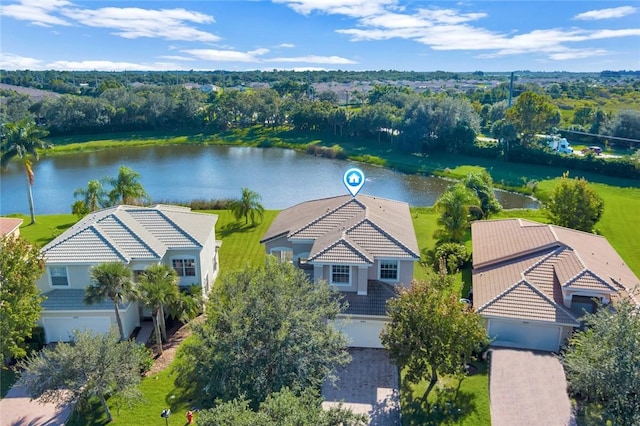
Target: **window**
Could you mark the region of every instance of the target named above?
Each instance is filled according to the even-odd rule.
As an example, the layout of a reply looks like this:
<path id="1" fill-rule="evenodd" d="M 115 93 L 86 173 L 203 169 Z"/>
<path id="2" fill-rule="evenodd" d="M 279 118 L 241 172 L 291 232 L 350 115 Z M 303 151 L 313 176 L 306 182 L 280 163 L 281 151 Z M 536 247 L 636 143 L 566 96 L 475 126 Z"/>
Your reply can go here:
<path id="1" fill-rule="evenodd" d="M 176 271 L 177 275 L 182 277 L 191 276 L 196 276 L 195 259 L 191 258 L 192 259 L 187 258 L 183 259 L 172 259 L 172 268 Z"/>
<path id="2" fill-rule="evenodd" d="M 385 261 L 381 261 L 380 264 L 379 275 L 381 280 L 385 280 L 396 281 L 398 280 L 398 261 L 391 261 L 387 260 Z"/>
<path id="3" fill-rule="evenodd" d="M 51 286 L 69 286 L 68 276 L 67 272 L 67 268 L 63 266 L 61 267 L 55 267 L 51 266 L 53 267 L 49 267 L 49 273 L 51 280 Z"/>
<path id="4" fill-rule="evenodd" d="M 331 283 L 337 285 L 350 285 L 350 267 L 347 265 L 332 265 Z"/>

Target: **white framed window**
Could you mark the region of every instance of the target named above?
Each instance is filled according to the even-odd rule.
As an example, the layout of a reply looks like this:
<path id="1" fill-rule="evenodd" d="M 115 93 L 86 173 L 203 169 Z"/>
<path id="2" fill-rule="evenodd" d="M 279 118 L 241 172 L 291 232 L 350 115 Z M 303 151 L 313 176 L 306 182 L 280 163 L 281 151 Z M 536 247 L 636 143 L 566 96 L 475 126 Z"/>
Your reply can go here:
<path id="1" fill-rule="evenodd" d="M 48 269 L 50 278 L 51 286 L 60 287 L 68 287 L 69 285 L 67 266 L 49 266 Z"/>
<path id="2" fill-rule="evenodd" d="M 379 264 L 379 279 L 383 281 L 398 281 L 398 276 L 399 265 L 397 260 L 381 260 Z"/>
<path id="3" fill-rule="evenodd" d="M 293 251 L 289 249 L 279 248 L 271 251 L 270 254 L 276 257 L 280 263 L 291 263 L 293 259 Z"/>
<path id="4" fill-rule="evenodd" d="M 196 277 L 196 271 L 195 258 L 173 258 L 172 261 L 172 267 L 176 272 L 178 276 L 183 277 Z"/>
<path id="5" fill-rule="evenodd" d="M 350 266 L 346 265 L 332 265 L 331 270 L 331 284 L 335 285 L 339 285 L 346 286 L 350 285 Z"/>

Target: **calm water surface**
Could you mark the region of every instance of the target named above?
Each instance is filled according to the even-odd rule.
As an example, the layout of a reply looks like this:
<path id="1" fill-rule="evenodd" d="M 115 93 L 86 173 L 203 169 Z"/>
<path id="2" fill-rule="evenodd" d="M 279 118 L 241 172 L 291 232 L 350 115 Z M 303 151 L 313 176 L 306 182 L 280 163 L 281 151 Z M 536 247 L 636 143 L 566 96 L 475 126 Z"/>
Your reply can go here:
<path id="1" fill-rule="evenodd" d="M 73 191 L 77 188 L 86 188 L 88 180 L 111 176 L 116 176 L 120 165 L 124 164 L 141 174 L 141 182 L 154 201 L 185 201 L 193 199 L 219 199 L 238 198 L 242 187 L 247 187 L 261 195 L 264 207 L 268 209 L 282 209 L 306 200 L 347 194 L 341 175 L 354 164 L 346 161 L 320 158 L 290 150 L 240 147 L 178 145 L 174 146 L 136 147 L 111 149 L 95 152 L 71 154 L 41 159 L 34 164 L 35 180 L 33 191 L 36 214 L 69 213 L 74 200 Z M 404 174 L 379 167 L 359 164 L 366 176 L 366 183 L 361 192 L 366 194 L 404 201 L 413 206 L 431 206 L 451 182 L 440 178 Z M 15 213 L 28 213 L 25 173 L 20 164 L 15 162 L 0 172 L 0 215 Z M 498 191 L 498 198 L 505 208 L 537 208 L 537 202 L 529 197 Z"/>

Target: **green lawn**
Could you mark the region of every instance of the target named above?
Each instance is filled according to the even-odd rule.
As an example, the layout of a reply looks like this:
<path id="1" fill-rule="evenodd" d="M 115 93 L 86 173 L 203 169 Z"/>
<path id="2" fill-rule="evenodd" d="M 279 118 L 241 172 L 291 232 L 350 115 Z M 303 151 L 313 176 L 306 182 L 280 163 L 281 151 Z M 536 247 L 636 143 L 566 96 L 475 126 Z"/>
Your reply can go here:
<path id="1" fill-rule="evenodd" d="M 4 398 L 7 393 L 13 384 L 14 384 L 16 379 L 16 375 L 13 369 L 8 368 L 4 366 L 0 366 L 0 399 Z"/>

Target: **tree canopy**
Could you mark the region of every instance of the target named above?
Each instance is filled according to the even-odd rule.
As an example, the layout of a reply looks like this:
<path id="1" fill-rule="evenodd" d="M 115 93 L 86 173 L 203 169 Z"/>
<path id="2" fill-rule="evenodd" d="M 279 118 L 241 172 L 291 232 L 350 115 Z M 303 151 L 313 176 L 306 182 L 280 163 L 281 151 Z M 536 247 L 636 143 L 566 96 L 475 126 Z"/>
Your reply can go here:
<path id="1" fill-rule="evenodd" d="M 92 267 L 90 272 L 92 283 L 85 288 L 85 303 L 90 304 L 100 303 L 106 299 L 110 300 L 113 304 L 121 340 L 126 340 L 128 336 L 125 335 L 121 317 L 119 311 L 119 304 L 123 303 L 134 296 L 134 290 L 132 280 L 132 272 L 126 265 L 120 262 L 107 262 Z"/>
<path id="2" fill-rule="evenodd" d="M 475 192 L 466 187 L 464 183 L 460 182 L 449 187 L 436 202 L 435 209 L 441 215 L 436 222 L 442 227 L 435 232 L 435 237 L 441 241 L 452 242 L 462 242 L 467 231 L 470 225 L 470 213 L 471 209 L 480 209 L 480 201 L 476 195 Z"/>
<path id="3" fill-rule="evenodd" d="M 533 143 L 535 135 L 539 133 L 546 133 L 553 127 L 558 125 L 560 121 L 560 114 L 558 108 L 549 101 L 546 96 L 531 91 L 527 91 L 519 96 L 516 101 L 515 105 L 510 108 L 506 111 L 506 120 L 514 125 L 520 136 L 521 142 L 523 146 L 528 147 Z"/>
<path id="4" fill-rule="evenodd" d="M 463 180 L 465 186 L 476 194 L 480 202 L 480 210 L 477 215 L 479 219 L 486 219 L 502 210 L 502 207 L 496 197 L 493 186 L 493 181 L 489 173 L 484 168 L 482 170 L 469 173 Z"/>
<path id="5" fill-rule="evenodd" d="M 271 393 L 279 391 L 286 386 L 297 392 L 309 387 L 318 389 L 325 380 L 334 378 L 334 369 L 350 360 L 346 347 L 346 338 L 326 321 L 333 319 L 344 309 L 334 293 L 325 282 L 312 283 L 302 271 L 287 263 L 279 263 L 271 256 L 266 265 L 260 268 L 250 268 L 225 275 L 212 291 L 206 306 L 206 321 L 193 325 L 193 337 L 180 347 L 175 367 L 180 385 L 189 388 L 196 388 L 204 406 L 211 406 L 215 400 L 229 401 L 244 396 L 255 410 Z"/>
<path id="6" fill-rule="evenodd" d="M 570 392 L 579 397 L 583 402 L 595 404 L 602 409 L 603 423 L 626 426 L 636 425 L 640 424 L 640 317 L 636 306 L 626 300 L 614 307 L 600 306 L 596 313 L 586 315 L 584 329 L 575 333 L 562 357 Z"/>
<path id="7" fill-rule="evenodd" d="M 140 177 L 140 174 L 127 166 L 121 165 L 119 168 L 118 176 L 115 178 L 104 178 L 113 186 L 109 194 L 110 203 L 113 205 L 119 204 L 142 205 L 150 203 L 150 198 L 139 181 Z"/>
<path id="8" fill-rule="evenodd" d="M 31 245 L 25 240 L 19 237 L 5 236 L 0 241 L 0 350 L 4 361 L 13 358 L 18 358 L 26 356 L 26 348 L 25 339 L 31 337 L 33 329 L 40 316 L 42 297 L 35 281 L 41 276 L 44 270 L 44 259 L 38 248 Z"/>
<path id="9" fill-rule="evenodd" d="M 38 150 L 47 148 L 51 146 L 42 139 L 49 133 L 47 131 L 37 126 L 33 119 L 29 118 L 25 118 L 19 121 L 7 123 L 3 124 L 0 130 L 0 166 L 5 167 L 10 160 L 16 157 L 21 159 L 25 169 L 27 181 L 27 188 L 31 220 L 31 224 L 35 223 L 35 217 L 33 197 L 31 188 L 34 183 L 34 174 L 32 166 L 32 159 L 39 160 L 39 154 Z"/>
<path id="10" fill-rule="evenodd" d="M 23 369 L 20 375 L 18 384 L 25 387 L 26 391 L 33 399 L 60 404 L 71 403 L 80 404 L 95 396 L 100 402 L 110 423 L 112 416 L 105 399 L 116 394 L 131 403 L 140 401 L 140 394 L 136 386 L 140 382 L 143 365 L 148 361 L 149 353 L 144 347 L 133 341 L 118 342 L 118 333 L 112 329 L 108 334 L 94 334 L 88 331 L 76 332 L 72 343 L 59 343 L 52 348 L 47 348 L 19 363 L 19 367 Z"/>
<path id="11" fill-rule="evenodd" d="M 558 184 L 553 189 L 546 206 L 546 212 L 548 216 L 554 224 L 561 226 L 588 232 L 592 232 L 595 225 L 600 219 L 604 210 L 604 200 L 592 189 L 587 181 L 583 178 L 577 179 L 578 178 L 570 179 L 567 172 L 565 173 Z"/>
<path id="12" fill-rule="evenodd" d="M 236 219 L 245 218 L 245 224 L 248 224 L 250 219 L 252 224 L 255 224 L 256 215 L 262 219 L 264 215 L 264 208 L 260 202 L 261 196 L 256 192 L 249 189 L 243 186 L 241 198 L 236 200 L 232 200 L 229 204 L 229 207 L 233 213 Z"/>
<path id="13" fill-rule="evenodd" d="M 411 383 L 418 383 L 423 379 L 428 378 L 430 382 L 423 397 L 425 400 L 437 381 L 439 374 L 460 374 L 474 352 L 482 348 L 488 341 L 486 331 L 477 313 L 467 310 L 456 295 L 450 292 L 451 280 L 446 274 L 442 273 L 423 281 L 414 281 L 408 289 L 400 287 L 398 295 L 387 303 L 388 315 L 391 321 L 386 324 L 381 335 L 382 343 L 389 351 L 391 357 L 405 372 L 405 379 Z"/>
<path id="14" fill-rule="evenodd" d="M 354 414 L 351 410 L 341 407 L 333 407 L 326 410 L 321 406 L 322 399 L 314 389 L 307 389 L 298 395 L 286 387 L 280 391 L 270 394 L 260 406 L 257 411 L 252 410 L 247 400 L 242 398 L 217 404 L 215 408 L 199 412 L 196 420 L 198 425 L 270 426 L 297 425 L 332 426 L 338 425 L 349 426 L 362 426 L 366 424 L 366 416 Z"/>

